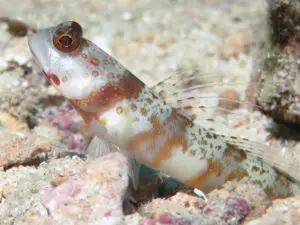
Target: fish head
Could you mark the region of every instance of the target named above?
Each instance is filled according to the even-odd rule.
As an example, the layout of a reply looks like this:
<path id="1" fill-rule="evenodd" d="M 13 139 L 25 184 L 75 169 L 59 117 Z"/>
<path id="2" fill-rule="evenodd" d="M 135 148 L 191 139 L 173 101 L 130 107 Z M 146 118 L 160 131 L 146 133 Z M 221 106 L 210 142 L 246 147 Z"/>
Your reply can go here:
<path id="1" fill-rule="evenodd" d="M 36 64 L 50 83 L 54 85 L 64 96 L 68 96 L 72 98 L 79 98 L 84 97 L 86 89 L 89 86 L 90 80 L 78 75 L 83 73 L 87 74 L 88 70 L 81 65 L 80 58 L 85 46 L 85 41 L 82 36 L 82 28 L 77 22 L 65 22 L 57 26 L 44 29 L 40 29 L 36 32 L 29 35 L 28 39 L 28 43 Z"/>
<path id="2" fill-rule="evenodd" d="M 71 21 L 67 21 L 56 26 L 44 29 L 40 29 L 29 35 L 28 40 L 29 47 L 34 57 L 35 62 L 48 80 L 53 85 L 68 99 L 84 99 L 96 91 L 97 92 L 110 83 L 115 83 L 126 74 L 125 68 L 119 64 L 117 65 L 116 61 L 100 48 L 88 40 L 84 38 L 81 26 L 77 22 Z"/>
<path id="3" fill-rule="evenodd" d="M 74 103 L 82 110 L 92 112 L 98 111 L 127 94 L 128 90 L 131 91 L 132 83 L 130 81 L 131 73 L 127 70 L 118 62 L 99 47 L 90 41 L 84 38 L 81 26 L 76 22 L 72 21 L 68 21 L 53 27 L 38 30 L 34 33 L 30 34 L 28 40 L 29 47 L 36 63 L 50 83 L 56 87 L 59 92 L 69 100 Z"/>

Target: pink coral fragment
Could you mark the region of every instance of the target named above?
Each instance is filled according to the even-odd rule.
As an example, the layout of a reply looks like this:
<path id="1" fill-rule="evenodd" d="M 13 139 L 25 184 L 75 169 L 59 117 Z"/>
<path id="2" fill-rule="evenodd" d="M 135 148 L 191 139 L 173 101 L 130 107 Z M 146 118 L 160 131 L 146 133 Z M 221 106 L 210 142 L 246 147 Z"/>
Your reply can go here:
<path id="1" fill-rule="evenodd" d="M 61 142 L 69 147 L 68 148 L 74 151 L 84 152 L 88 145 L 88 138 L 83 135 L 84 131 L 82 124 L 78 121 L 79 115 L 78 113 L 70 103 L 66 103 L 59 107 L 55 106 L 46 108 L 43 114 L 44 118 L 41 123 L 47 124 L 57 128 L 61 132 L 62 138 Z"/>
<path id="2" fill-rule="evenodd" d="M 139 225 L 156 225 L 156 222 L 154 220 L 148 219 L 143 219 L 139 221 Z"/>
<path id="3" fill-rule="evenodd" d="M 187 218 L 181 217 L 177 217 L 173 215 L 170 213 L 162 213 L 164 214 L 160 214 L 157 218 L 157 221 L 162 224 L 169 225 L 191 225 L 191 220 Z"/>
<path id="4" fill-rule="evenodd" d="M 73 196 L 76 196 L 81 190 L 81 189 L 80 185 L 73 180 L 69 180 L 64 183 L 63 183 L 51 190 L 48 190 L 45 194 L 43 200 L 44 203 L 48 208 L 53 210 L 57 205 L 64 204 L 71 200 Z"/>
<path id="5" fill-rule="evenodd" d="M 112 216 L 112 212 L 111 211 L 107 211 L 104 215 L 105 217 L 109 217 Z"/>

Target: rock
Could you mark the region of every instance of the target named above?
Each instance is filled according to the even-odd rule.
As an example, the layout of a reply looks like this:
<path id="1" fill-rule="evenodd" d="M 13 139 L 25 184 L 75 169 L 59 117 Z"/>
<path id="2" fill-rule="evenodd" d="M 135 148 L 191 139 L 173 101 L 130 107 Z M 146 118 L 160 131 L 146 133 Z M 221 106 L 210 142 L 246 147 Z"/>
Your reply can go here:
<path id="1" fill-rule="evenodd" d="M 0 132 L 0 167 L 5 168 L 14 165 L 19 165 L 33 160 L 35 156 L 40 155 L 38 154 L 50 152 L 51 148 L 51 143 L 47 140 L 45 140 L 40 137 L 34 135 L 30 135 L 26 136 L 21 133 L 14 133 Z"/>
<path id="2" fill-rule="evenodd" d="M 295 0 L 268 0 L 269 12 L 270 36 L 271 44 L 275 45 L 279 44 L 281 46 L 285 46 L 289 41 L 291 37 L 295 38 L 299 40 L 300 34 L 299 28 L 300 16 L 300 5 L 299 1 Z"/>
<path id="3" fill-rule="evenodd" d="M 133 213 L 135 214 L 126 215 L 124 219 L 124 225 L 140 225 L 144 223 L 148 224 L 146 222 L 150 220 L 151 219 L 144 218 L 138 213 Z M 151 225 L 150 223 L 149 225 Z M 155 223 L 154 225 L 156 225 Z"/>
<path id="4" fill-rule="evenodd" d="M 191 217 L 182 217 L 166 212 L 168 213 L 163 213 L 155 217 L 155 219 L 159 224 L 172 225 L 190 225 L 195 224 L 195 223 Z M 148 224 L 149 224 L 149 222 L 145 223 Z"/>
<path id="5" fill-rule="evenodd" d="M 240 95 L 235 89 L 229 88 L 225 88 L 223 89 L 222 89 L 220 94 L 219 95 L 219 102 L 218 106 L 222 109 L 229 111 L 239 108 L 240 104 L 241 104 L 240 99 Z M 225 112 L 226 114 L 226 111 Z"/>
<path id="6" fill-rule="evenodd" d="M 30 30 L 35 30 L 33 29 L 22 21 L 14 19 L 11 19 L 7 17 L 1 17 L 0 20 L 0 22 L 4 22 L 7 23 L 7 29 L 10 34 L 16 37 L 23 37 L 27 35 L 29 29 Z"/>
<path id="7" fill-rule="evenodd" d="M 279 199 L 275 200 L 272 204 L 267 210 L 266 214 L 264 215 L 260 218 L 247 223 L 244 225 L 279 225 L 300 224 L 300 195 L 284 199 Z"/>
<path id="8" fill-rule="evenodd" d="M 106 154 L 106 155 L 101 158 L 88 162 L 82 173 L 77 174 L 71 177 L 56 187 L 45 192 L 43 199 L 43 203 L 47 208 L 51 216 L 49 223 L 52 224 L 99 224 L 108 225 L 112 224 L 117 225 L 122 224 L 123 218 L 123 202 L 128 186 L 129 165 L 126 157 L 120 153 L 116 152 Z"/>
<path id="9" fill-rule="evenodd" d="M 59 129 L 55 127 L 44 125 L 39 125 L 35 127 L 34 126 L 33 132 L 50 140 L 55 141 L 60 141 L 62 139 Z"/>
<path id="10" fill-rule="evenodd" d="M 170 201 L 175 203 L 179 206 L 186 208 L 190 213 L 191 214 L 195 214 L 195 215 L 199 214 L 205 205 L 206 204 L 204 200 L 199 198 L 200 197 L 192 196 L 192 195 L 180 192 L 177 193 L 177 194 L 169 198 Z"/>
<path id="11" fill-rule="evenodd" d="M 122 14 L 122 18 L 126 21 L 129 21 L 133 19 L 133 16 L 131 12 L 125 12 Z"/>
<path id="12" fill-rule="evenodd" d="M 206 202 L 200 198 L 182 193 L 177 193 L 176 195 L 168 199 L 156 199 L 142 206 L 138 211 L 143 216 L 153 218 L 161 224 L 181 224 L 180 221 L 184 224 L 204 224 L 202 225 L 218 224 L 222 225 L 237 224 L 249 213 L 250 209 L 249 205 L 246 199 L 232 196 L 216 198 Z"/>
<path id="13" fill-rule="evenodd" d="M 202 223 L 200 224 L 207 225 L 213 224 L 224 225 L 236 225 L 249 213 L 250 209 L 250 208 L 246 199 L 242 198 L 234 197 L 227 197 L 229 198 L 219 199 L 210 202 L 203 208 L 202 215 L 201 219 L 197 220 Z"/>
<path id="14" fill-rule="evenodd" d="M 250 46 L 252 37 L 250 31 L 247 29 L 241 29 L 234 32 L 233 32 L 226 37 L 223 43 L 220 48 L 221 55 L 225 58 L 236 57 L 242 53 L 248 53 Z"/>
<path id="15" fill-rule="evenodd" d="M 42 203 L 41 198 L 44 190 L 51 187 L 53 178 L 59 176 L 67 179 L 70 175 L 79 173 L 84 168 L 85 162 L 77 157 L 63 157 L 65 158 L 56 159 L 52 158 L 49 161 L 40 163 L 38 166 L 24 166 L 12 167 L 4 171 L 0 171 L 0 191 L 1 197 L 0 218 L 1 224 L 23 224 L 21 225 L 30 224 L 46 224 L 43 222 L 48 220 L 48 213 L 46 208 Z"/>
<path id="16" fill-rule="evenodd" d="M 264 56 L 256 76 L 256 94 L 255 98 L 260 110 L 264 113 L 272 117 L 281 122 L 289 124 L 300 124 L 300 100 L 299 96 L 300 90 L 299 73 L 298 69 L 300 56 L 300 44 L 299 40 L 300 36 L 299 28 L 300 16 L 300 3 L 295 0 L 287 0 L 285 1 L 276 0 L 272 1 L 268 1 L 269 5 L 269 13 L 270 35 L 269 39 L 270 45 L 270 51 Z"/>
<path id="17" fill-rule="evenodd" d="M 207 198 L 211 200 L 211 201 L 214 200 L 218 201 L 218 199 L 222 199 L 232 197 L 230 196 L 235 196 L 247 199 L 249 206 L 252 210 L 246 215 L 248 216 L 244 219 L 248 221 L 259 217 L 265 213 L 265 209 L 269 206 L 269 201 L 267 200 L 262 188 L 258 185 L 253 184 L 249 182 L 241 183 L 233 181 L 230 181 L 226 183 L 225 184 L 222 188 L 214 190 L 208 194 Z"/>
<path id="18" fill-rule="evenodd" d="M 88 132 L 87 126 L 84 123 L 80 116 L 70 103 L 66 102 L 66 103 L 60 106 L 56 106 L 48 107 L 42 112 L 42 121 L 39 123 L 44 126 L 53 127 L 60 133 L 58 135 L 54 130 L 50 133 L 46 134 L 44 128 L 41 130 L 40 128 L 34 129 L 38 132 L 42 132 L 44 136 L 45 135 L 55 135 L 51 138 L 60 138 L 61 143 L 66 145 L 69 150 L 80 152 L 85 152 L 88 146 L 91 136 Z"/>
<path id="19" fill-rule="evenodd" d="M 156 198 L 158 199 L 153 199 L 152 201 L 145 204 L 138 209 L 138 212 L 143 216 L 148 218 L 152 218 L 161 214 L 162 213 L 166 212 L 170 212 L 183 216 L 187 216 L 195 214 L 200 214 L 201 210 L 201 208 L 204 204 L 204 201 L 202 199 L 184 194 L 185 193 L 179 193 L 172 199 L 173 198 L 166 199 Z"/>
<path id="20" fill-rule="evenodd" d="M 27 122 L 23 119 L 25 118 L 18 118 L 14 116 L 9 113 L 4 112 L 0 112 L 0 123 L 6 127 L 9 131 L 29 131 L 29 128 Z"/>
<path id="21" fill-rule="evenodd" d="M 18 118 L 26 118 L 30 116 L 35 113 L 40 106 L 41 108 L 41 101 L 45 96 L 45 94 L 41 91 L 42 87 L 24 86 L 13 86 L 13 87 L 0 90 L 1 94 L 0 95 L 0 110 L 3 111 L 7 112 Z"/>
<path id="22" fill-rule="evenodd" d="M 287 46 L 282 49 L 274 48 L 269 53 L 264 59 L 260 66 L 260 70 L 257 74 L 256 83 L 256 92 L 255 96 L 256 102 L 260 107 L 258 109 L 264 113 L 282 122 L 292 124 L 300 124 L 300 100 L 299 95 L 300 91 L 299 78 L 299 71 L 298 73 L 300 50 L 298 53 L 293 50 L 297 49 L 291 46 Z M 300 46 L 299 42 L 297 46 Z"/>

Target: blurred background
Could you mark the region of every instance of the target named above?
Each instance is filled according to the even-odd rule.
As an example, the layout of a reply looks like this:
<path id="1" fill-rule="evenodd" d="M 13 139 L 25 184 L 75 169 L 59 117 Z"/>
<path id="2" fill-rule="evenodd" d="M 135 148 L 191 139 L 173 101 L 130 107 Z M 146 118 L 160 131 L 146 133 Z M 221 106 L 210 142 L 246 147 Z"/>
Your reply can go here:
<path id="1" fill-rule="evenodd" d="M 0 66 L 4 67 L 5 61 L 13 58 L 23 63 L 30 57 L 26 43 L 26 38 L 16 38 L 7 31 L 7 18 L 20 20 L 30 27 L 37 28 L 48 27 L 67 20 L 75 20 L 83 26 L 85 36 L 113 55 L 124 65 L 150 85 L 154 84 L 165 77 L 174 74 L 175 70 L 181 67 L 202 66 L 213 66 L 217 61 L 221 69 L 231 76 L 248 76 L 252 68 L 253 60 L 257 55 L 257 51 L 263 47 L 267 32 L 266 25 L 267 5 L 265 1 L 257 0 L 250 1 L 246 0 L 168 0 L 156 1 L 144 0 L 140 1 L 134 0 L 119 0 L 115 1 L 97 0 L 82 0 L 78 1 L 58 0 L 29 0 L 21 1 L 15 0 L 7 1 L 1 0 L 0 16 L 3 18 L 0 24 L 0 45 L 2 50 L 0 54 Z"/>

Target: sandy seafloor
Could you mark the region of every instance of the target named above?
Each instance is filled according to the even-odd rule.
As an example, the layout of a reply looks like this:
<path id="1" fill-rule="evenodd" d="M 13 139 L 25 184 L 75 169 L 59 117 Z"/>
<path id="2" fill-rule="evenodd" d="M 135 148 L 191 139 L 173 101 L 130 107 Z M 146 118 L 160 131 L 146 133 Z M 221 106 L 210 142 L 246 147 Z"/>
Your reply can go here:
<path id="1" fill-rule="evenodd" d="M 12 0 L 8 1 L 0 0 L 0 16 L 18 19 L 35 28 L 42 28 L 51 26 L 67 20 L 74 20 L 80 23 L 84 30 L 84 36 L 97 44 L 113 56 L 148 85 L 152 86 L 170 75 L 174 75 L 176 70 L 181 69 L 181 74 L 199 67 L 214 74 L 222 74 L 222 79 L 231 82 L 237 80 L 248 81 L 255 68 L 257 62 L 263 55 L 267 40 L 267 4 L 261 0 L 191 0 L 187 1 L 175 0 L 164 1 L 134 0 L 121 0 L 117 1 L 95 0 L 91 1 L 47 0 L 38 1 L 34 0 Z M 27 210 L 19 206 L 38 197 L 38 192 L 47 186 L 52 172 L 56 170 L 65 170 L 64 174 L 74 174 L 81 165 L 78 158 L 68 158 L 60 161 L 52 161 L 50 166 L 43 165 L 46 172 L 41 171 L 37 173 L 34 168 L 28 165 L 18 169 L 11 164 L 12 168 L 5 171 L 1 174 L 0 189 L 0 224 L 44 224 L 44 220 L 30 220 L 30 215 L 20 220 L 20 212 Z M 6 90 L 19 85 L 9 79 L 9 60 L 14 60 L 21 65 L 25 63 L 32 58 L 27 45 L 27 38 L 14 37 L 7 31 L 7 23 L 0 23 L 0 88 Z M 271 134 L 268 129 L 272 124 L 269 119 L 258 112 L 253 112 L 246 119 L 242 116 L 231 117 L 240 122 L 231 132 L 261 142 L 265 142 Z M 280 214 L 277 220 L 272 216 L 264 220 L 248 224 L 293 224 L 299 224 L 299 200 L 296 196 L 293 200 L 279 201 L 273 206 Z M 213 199 L 219 196 L 227 196 L 236 192 L 243 197 L 252 199 L 249 204 L 252 208 L 247 221 L 260 217 L 264 212 L 263 202 L 256 191 L 247 186 L 235 187 L 229 186 L 210 195 Z M 4 107 L 0 107 L 2 127 L 14 130 L 23 129 L 24 122 L 9 118 L 13 113 L 11 109 L 7 115 Z M 296 151 L 299 142 L 273 139 L 272 144 L 286 147 L 291 151 Z M 153 206 L 139 211 L 143 218 L 153 214 L 156 209 L 158 214 L 163 212 Z M 237 220 L 225 221 L 224 217 L 220 216 L 220 222 L 210 222 L 197 224 L 238 224 Z M 52 89 L 47 86 L 41 90 L 50 95 L 56 95 Z M 24 193 L 27 189 L 17 190 L 24 181 L 28 185 L 29 193 Z M 226 38 L 234 38 L 242 33 L 242 37 L 237 37 L 238 40 L 227 43 Z M 227 55 L 221 52 L 224 48 L 235 53 Z M 38 79 L 31 79 L 25 84 L 30 86 L 29 82 L 43 82 Z M 127 220 L 126 224 L 153 224 L 138 222 L 134 223 Z M 207 88 L 208 94 L 214 94 L 214 89 Z M 238 91 L 243 96 L 246 86 Z M 160 224 L 192 224 L 174 222 Z M 240 42 L 242 47 L 236 47 L 235 42 Z M 12 195 L 6 194 L 7 188 L 11 190 Z M 77 224 L 69 222 L 60 224 Z M 97 223 L 80 223 L 84 224 L 99 224 Z M 72 166 L 79 166 L 75 170 Z M 48 213 L 43 211 L 43 216 Z M 221 211 L 225 209 L 214 209 Z M 5 78 L 1 77 L 5 73 Z M 14 125 L 19 123 L 23 125 Z"/>

